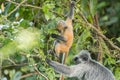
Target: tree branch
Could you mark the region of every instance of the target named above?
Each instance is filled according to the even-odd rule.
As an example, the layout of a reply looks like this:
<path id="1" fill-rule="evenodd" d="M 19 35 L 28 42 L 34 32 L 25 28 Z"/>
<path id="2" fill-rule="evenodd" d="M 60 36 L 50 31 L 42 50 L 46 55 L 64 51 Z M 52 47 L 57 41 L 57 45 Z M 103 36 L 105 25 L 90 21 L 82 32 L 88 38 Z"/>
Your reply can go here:
<path id="1" fill-rule="evenodd" d="M 28 65 L 28 63 L 23 63 L 21 64 L 17 64 L 13 65 L 15 64 L 11 65 L 4 66 L 0 69 L 2 70 L 7 69 L 11 69 L 21 67 Z"/>
<path id="2" fill-rule="evenodd" d="M 18 9 L 21 5 L 27 1 L 28 0 L 24 0 L 19 4 L 18 5 L 15 9 L 13 9 L 7 16 L 6 14 L 6 19 L 8 17 Z M 7 1 L 8 1 L 9 0 L 7 0 Z"/>
<path id="3" fill-rule="evenodd" d="M 35 64 L 34 66 L 35 71 L 36 70 L 38 74 L 45 78 L 47 80 L 49 80 L 46 76 L 41 73 L 40 72 L 37 68 Z"/>
<path id="4" fill-rule="evenodd" d="M 102 43 L 100 43 L 104 41 L 102 37 L 101 39 L 101 37 L 97 35 L 96 37 L 98 38 L 98 50 L 99 48 L 98 52 L 99 51 L 97 60 L 102 63 L 103 63 L 103 52 Z M 95 24 L 96 26 L 95 25 L 96 29 L 101 30 L 100 26 L 99 25 L 98 18 L 98 14 L 96 13 L 93 18 L 94 22 L 94 26 Z"/>
<path id="5" fill-rule="evenodd" d="M 39 9 L 43 9 L 40 7 L 27 4 L 21 4 L 21 6 L 29 7 Z M 19 5 L 19 3 L 14 2 L 10 0 L 6 0 L 6 1 L 16 5 Z"/>
<path id="6" fill-rule="evenodd" d="M 114 47 L 113 48 L 118 50 L 119 52 L 120 50 L 120 48 L 117 46 L 104 35 L 103 36 L 102 32 L 95 28 L 92 24 L 88 23 L 86 24 L 96 31 L 99 36 L 100 36 L 112 46 L 110 47 Z"/>
<path id="7" fill-rule="evenodd" d="M 30 73 L 23 75 L 22 75 L 20 79 L 21 79 L 34 75 L 38 74 L 38 72 L 33 72 L 35 73 Z"/>
<path id="8" fill-rule="evenodd" d="M 88 22 L 84 15 L 81 13 L 78 14 L 83 18 L 83 20 L 86 22 L 83 24 L 86 24 L 95 31 L 97 32 L 97 34 L 110 44 L 110 46 L 119 51 L 120 51 L 120 48 L 117 46 L 104 35 L 103 34 L 100 30 L 98 30 L 95 26 Z"/>

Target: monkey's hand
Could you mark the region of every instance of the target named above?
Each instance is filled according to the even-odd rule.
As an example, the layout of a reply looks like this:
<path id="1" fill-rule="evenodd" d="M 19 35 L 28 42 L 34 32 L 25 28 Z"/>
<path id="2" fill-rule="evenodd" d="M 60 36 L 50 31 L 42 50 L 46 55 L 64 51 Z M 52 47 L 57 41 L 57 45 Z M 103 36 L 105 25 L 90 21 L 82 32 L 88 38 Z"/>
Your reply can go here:
<path id="1" fill-rule="evenodd" d="M 74 7 L 75 5 L 75 1 L 71 1 L 71 7 Z"/>
<path id="2" fill-rule="evenodd" d="M 52 66 L 56 65 L 53 63 L 56 63 L 48 58 L 46 58 L 46 62 L 51 66 Z"/>
<path id="3" fill-rule="evenodd" d="M 51 60 L 48 58 L 46 58 L 45 61 L 50 65 Z"/>
<path id="4" fill-rule="evenodd" d="M 71 69 L 71 67 L 61 64 L 55 61 L 53 61 L 48 58 L 46 58 L 46 62 L 53 68 L 55 68 L 53 69 L 59 73 L 62 73 L 68 76 L 72 77 L 73 76 L 74 77 L 73 73 L 72 75 L 72 70 L 73 70 L 75 69 Z"/>
<path id="5" fill-rule="evenodd" d="M 51 49 L 46 52 L 49 54 L 53 54 L 53 50 Z"/>
<path id="6" fill-rule="evenodd" d="M 59 35 L 55 34 L 51 34 L 51 37 L 61 41 L 66 42 L 65 38 Z"/>

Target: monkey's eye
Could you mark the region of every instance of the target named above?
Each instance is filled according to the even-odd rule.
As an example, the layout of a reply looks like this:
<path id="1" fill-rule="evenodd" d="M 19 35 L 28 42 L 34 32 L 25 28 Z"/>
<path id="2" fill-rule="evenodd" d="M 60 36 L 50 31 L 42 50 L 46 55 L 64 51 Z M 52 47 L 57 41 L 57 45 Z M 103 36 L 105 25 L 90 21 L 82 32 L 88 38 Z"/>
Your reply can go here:
<path id="1" fill-rule="evenodd" d="M 75 56 L 74 61 L 77 61 L 78 59 L 78 57 L 76 57 Z"/>

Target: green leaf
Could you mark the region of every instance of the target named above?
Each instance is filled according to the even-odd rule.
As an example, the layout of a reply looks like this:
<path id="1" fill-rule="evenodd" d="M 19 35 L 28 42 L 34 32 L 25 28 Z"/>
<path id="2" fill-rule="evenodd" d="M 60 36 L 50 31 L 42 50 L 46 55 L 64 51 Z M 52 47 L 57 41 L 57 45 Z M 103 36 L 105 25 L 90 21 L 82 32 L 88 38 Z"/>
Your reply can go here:
<path id="1" fill-rule="evenodd" d="M 21 72 L 17 72 L 17 74 L 16 72 L 12 80 L 20 80 L 20 78 L 22 74 Z"/>
<path id="2" fill-rule="evenodd" d="M 104 2 L 99 3 L 97 6 L 98 10 L 99 9 L 106 6 L 107 5 L 106 2 L 102 1 Z"/>
<path id="3" fill-rule="evenodd" d="M 54 8 L 54 4 L 48 1 L 47 1 L 43 4 L 42 9 L 43 10 L 46 20 L 49 20 L 51 17 L 51 19 L 55 18 L 54 15 L 48 10 L 52 10 Z"/>
<path id="4" fill-rule="evenodd" d="M 107 25 L 110 25 L 117 22 L 118 20 L 118 18 L 117 17 L 113 17 L 111 18 L 110 19 L 110 20 L 104 23 Z"/>
<path id="5" fill-rule="evenodd" d="M 91 36 L 90 29 L 85 29 L 83 33 L 82 31 L 82 34 L 81 34 L 77 43 L 76 49 L 79 50 L 83 49 L 83 45 L 84 47 L 86 44 L 86 47 L 89 42 L 88 38 L 92 37 Z M 78 50 L 78 52 L 79 52 L 79 51 Z"/>
<path id="6" fill-rule="evenodd" d="M 93 17 L 95 15 L 97 6 L 97 0 L 90 0 L 90 11 Z"/>
<path id="7" fill-rule="evenodd" d="M 20 26 L 26 28 L 30 27 L 30 22 L 28 20 L 24 20 L 20 22 Z"/>
<path id="8" fill-rule="evenodd" d="M 119 37 L 117 39 L 120 43 L 120 37 Z"/>

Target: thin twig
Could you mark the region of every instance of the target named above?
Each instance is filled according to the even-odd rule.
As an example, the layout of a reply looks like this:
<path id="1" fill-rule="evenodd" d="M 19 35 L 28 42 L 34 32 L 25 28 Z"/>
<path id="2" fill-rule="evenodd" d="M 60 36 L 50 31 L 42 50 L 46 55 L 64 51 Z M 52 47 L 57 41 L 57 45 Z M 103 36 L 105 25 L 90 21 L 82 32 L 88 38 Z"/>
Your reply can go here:
<path id="1" fill-rule="evenodd" d="M 17 65 L 14 61 L 9 58 L 8 59 L 13 65 Z"/>
<path id="2" fill-rule="evenodd" d="M 21 79 L 34 75 L 39 74 L 38 72 L 33 72 L 35 73 L 29 73 L 21 76 Z"/>
<path id="3" fill-rule="evenodd" d="M 34 66 L 35 70 L 39 73 L 39 75 L 43 76 L 46 80 L 49 80 L 46 76 L 41 73 L 40 72 L 37 68 L 35 64 Z"/>
<path id="4" fill-rule="evenodd" d="M 39 9 L 43 9 L 41 7 L 35 6 L 28 4 L 21 4 L 21 6 L 29 7 Z M 11 1 L 12 0 L 6 0 L 6 1 L 16 5 L 19 5 L 19 3 Z"/>
<path id="5" fill-rule="evenodd" d="M 49 11 L 61 17 L 65 17 L 65 15 L 59 13 L 50 9 Z"/>
<path id="6" fill-rule="evenodd" d="M 6 19 L 8 17 L 18 9 L 22 4 L 26 2 L 26 0 L 24 0 L 19 4 L 18 5 L 15 9 L 13 9 L 7 16 L 6 14 Z M 7 1 L 8 1 L 9 0 L 7 0 Z"/>
<path id="7" fill-rule="evenodd" d="M 79 14 L 86 23 L 88 23 L 88 22 L 86 18 L 82 13 L 83 12 L 79 12 Z"/>
<path id="8" fill-rule="evenodd" d="M 77 0 L 76 4 L 80 2 L 82 0 Z"/>
<path id="9" fill-rule="evenodd" d="M 13 65 L 15 64 L 11 65 L 4 66 L 0 69 L 4 70 L 2 69 L 8 69 L 21 67 L 28 65 L 28 63 L 21 63 L 23 64 L 19 64 Z"/>

